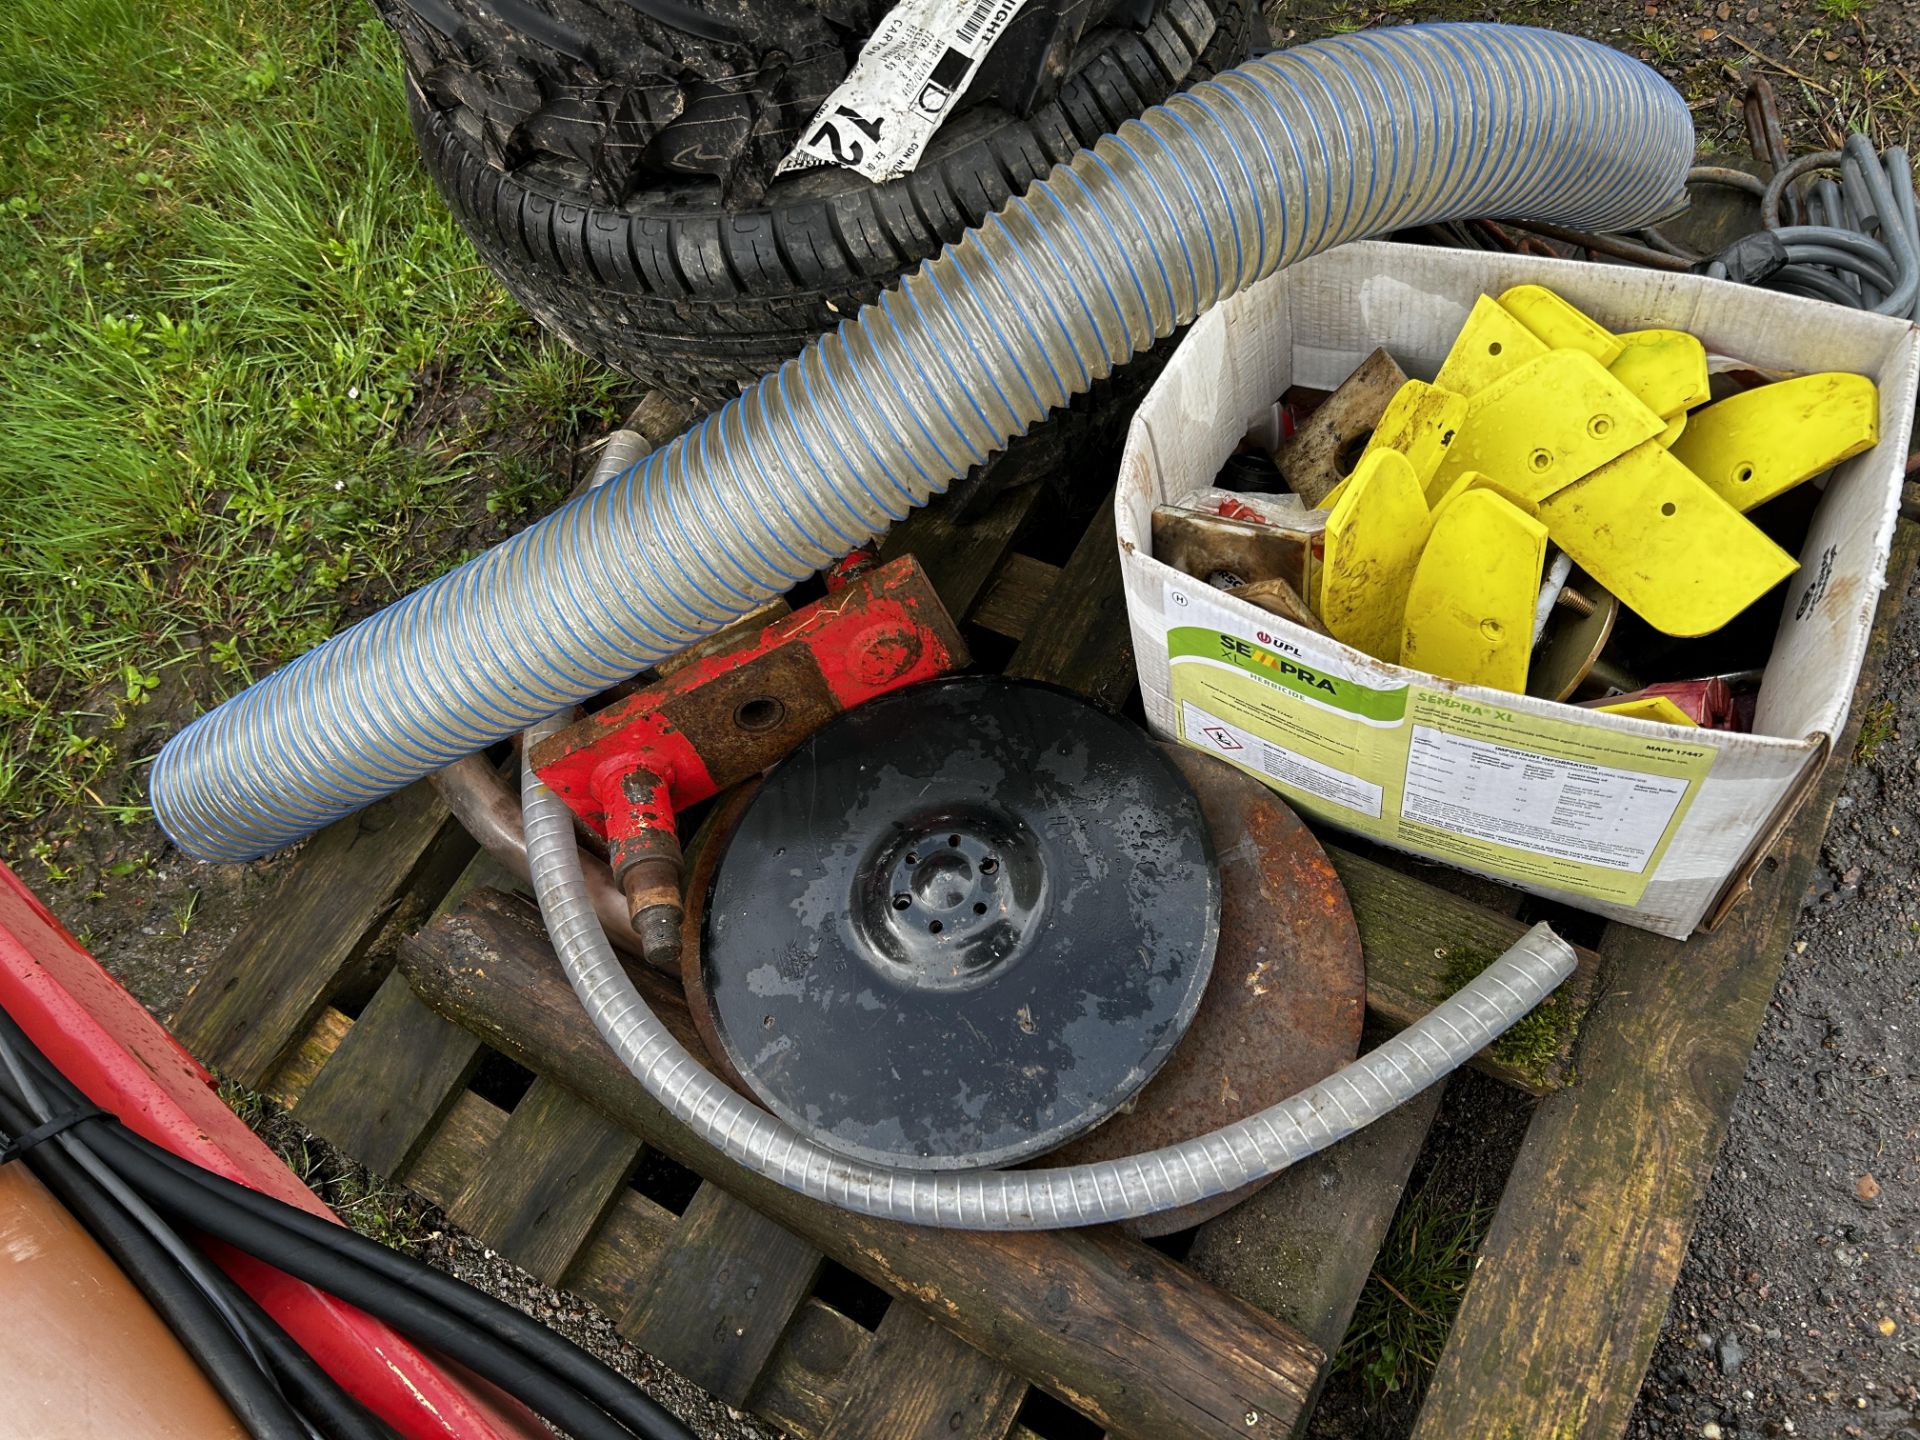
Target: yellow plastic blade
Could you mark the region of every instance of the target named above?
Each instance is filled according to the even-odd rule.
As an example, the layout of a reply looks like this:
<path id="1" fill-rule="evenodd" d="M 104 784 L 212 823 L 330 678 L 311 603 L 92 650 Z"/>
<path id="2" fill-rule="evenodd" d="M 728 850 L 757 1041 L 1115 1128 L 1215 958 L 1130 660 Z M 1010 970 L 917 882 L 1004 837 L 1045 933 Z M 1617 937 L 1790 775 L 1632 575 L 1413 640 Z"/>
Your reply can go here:
<path id="1" fill-rule="evenodd" d="M 1331 512 L 1326 526 L 1319 613 L 1329 632 L 1341 641 L 1385 661 L 1397 660 L 1406 598 L 1431 520 L 1422 489 L 1407 458 L 1395 450 L 1366 453 L 1344 484 L 1346 490 Z"/>
<path id="2" fill-rule="evenodd" d="M 1496 301 L 1484 295 L 1478 299 L 1434 381 L 1438 388 L 1469 397 L 1519 366 L 1546 353 L 1548 347 Z"/>
<path id="3" fill-rule="evenodd" d="M 1434 476 L 1465 420 L 1468 404 L 1465 396 L 1416 380 L 1406 382 L 1392 397 L 1368 441 L 1362 457 L 1376 449 L 1393 449 L 1407 456 L 1417 478 L 1423 485 Z"/>
<path id="4" fill-rule="evenodd" d="M 1530 501 L 1541 500 L 1665 430 L 1665 422 L 1641 403 L 1588 354 L 1563 348 L 1532 360 L 1471 397 L 1467 420 L 1435 475 L 1435 485 L 1444 485 L 1466 470 L 1478 470 L 1509 492 Z"/>
<path id="5" fill-rule="evenodd" d="M 1487 491 L 1495 494 L 1527 515 L 1538 518 L 1539 504 L 1507 490 L 1489 477 L 1477 471 L 1467 471 L 1449 481 L 1442 487 L 1430 488 L 1428 492 L 1429 507 L 1436 517 L 1446 505 L 1459 496 L 1470 491 Z"/>
<path id="6" fill-rule="evenodd" d="M 1673 446 L 1673 454 L 1739 511 L 1747 511 L 1835 465 L 1872 447 L 1877 441 L 1879 400 L 1875 383 L 1864 376 L 1830 371 L 1765 385 L 1710 405 L 1690 416 L 1687 431 Z"/>
<path id="7" fill-rule="evenodd" d="M 1719 629 L 1795 571 L 1798 563 L 1657 443 L 1641 445 L 1543 502 L 1540 513 L 1552 539 L 1598 582 L 1657 630 L 1674 636 L 1697 637 Z"/>
<path id="8" fill-rule="evenodd" d="M 1524 513 L 1538 520 L 1540 509 L 1539 502 L 1508 489 L 1490 477 L 1476 472 L 1468 489 L 1491 491 Z"/>
<path id="9" fill-rule="evenodd" d="M 1602 712 L 1633 718 L 1694 728 L 1698 728 L 1697 723 L 1669 697 L 1663 695 L 1639 698 L 1618 704 L 1602 705 L 1591 707 Z"/>
<path id="10" fill-rule="evenodd" d="M 1622 351 L 1607 369 L 1653 412 L 1669 420 L 1709 401 L 1710 393 L 1705 347 L 1695 336 L 1677 330 L 1651 329 L 1621 333 Z"/>
<path id="11" fill-rule="evenodd" d="M 1547 541 L 1547 528 L 1490 490 L 1469 489 L 1452 499 L 1436 514 L 1407 596 L 1400 657 L 1402 663 L 1449 679 L 1524 694 L 1532 645 L 1532 629 Z"/>
<path id="12" fill-rule="evenodd" d="M 1611 365 L 1623 349 L 1622 340 L 1558 295 L 1542 286 L 1527 284 L 1510 288 L 1499 296 L 1499 304 L 1539 339 L 1548 349 L 1575 349 L 1590 355 L 1603 366 Z"/>
<path id="13" fill-rule="evenodd" d="M 1476 486 L 1484 488 L 1485 476 L 1476 471 L 1465 471 L 1444 482 L 1436 482 L 1428 487 L 1426 497 L 1430 511 L 1437 517 L 1452 501 Z"/>

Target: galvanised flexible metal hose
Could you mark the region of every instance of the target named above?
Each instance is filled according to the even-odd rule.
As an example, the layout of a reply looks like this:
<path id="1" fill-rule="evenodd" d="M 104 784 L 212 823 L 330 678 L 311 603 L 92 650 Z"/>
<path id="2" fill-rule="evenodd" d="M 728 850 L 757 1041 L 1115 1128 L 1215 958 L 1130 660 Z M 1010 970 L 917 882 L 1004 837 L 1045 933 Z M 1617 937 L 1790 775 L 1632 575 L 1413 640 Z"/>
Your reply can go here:
<path id="1" fill-rule="evenodd" d="M 1131 1219 L 1214 1197 L 1271 1175 L 1367 1125 L 1463 1064 L 1512 1025 L 1574 971 L 1576 953 L 1544 924 L 1536 925 L 1468 985 L 1404 1031 L 1319 1083 L 1253 1116 L 1197 1138 L 1139 1155 L 1066 1167 L 943 1173 L 873 1166 L 829 1151 L 745 1099 L 701 1066 L 653 1014 L 612 952 L 582 877 L 570 810 L 523 764 L 522 797 L 530 869 L 544 919 L 570 982 L 599 1032 L 651 1095 L 714 1147 L 792 1189 L 860 1213 L 934 1226 L 1005 1230 L 1067 1227 Z M 567 722 L 560 713 L 529 729 L 524 754 Z"/>
<path id="2" fill-rule="evenodd" d="M 1220 300 L 1291 262 L 1349 240 L 1445 218 L 1503 214 L 1605 231 L 1648 223 L 1679 197 L 1694 144 L 1686 105 L 1650 68 L 1578 37 L 1518 27 L 1464 24 L 1383 29 L 1337 37 L 1254 59 L 1154 108 L 1051 173 L 861 313 L 625 475 L 314 650 L 195 722 L 161 751 L 150 785 L 157 818 L 180 848 L 198 859 L 235 861 L 268 853 L 428 773 L 591 695 L 720 627 L 890 525 L 1070 397 Z"/>

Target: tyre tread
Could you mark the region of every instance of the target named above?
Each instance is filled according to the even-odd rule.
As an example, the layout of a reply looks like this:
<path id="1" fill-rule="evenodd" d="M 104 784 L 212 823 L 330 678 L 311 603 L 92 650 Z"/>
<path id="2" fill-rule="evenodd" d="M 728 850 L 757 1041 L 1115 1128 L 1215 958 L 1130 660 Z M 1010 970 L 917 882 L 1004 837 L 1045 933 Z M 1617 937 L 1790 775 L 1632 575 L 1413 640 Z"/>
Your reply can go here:
<path id="1" fill-rule="evenodd" d="M 535 160 L 504 170 L 489 164 L 472 138 L 482 132 L 477 116 L 437 102 L 417 76 L 407 86 L 410 111 L 425 166 L 482 257 L 536 319 L 576 347 L 665 391 L 717 401 L 795 353 L 816 333 L 853 314 L 889 284 L 1073 154 L 1186 82 L 1232 64 L 1264 36 L 1257 12 L 1238 0 L 1162 0 L 1146 30 L 1090 33 L 1085 52 L 1057 96 L 1024 121 L 1002 116 L 897 183 L 780 199 L 779 186 L 760 208 L 700 213 L 695 183 L 646 191 L 617 207 L 596 202 L 552 165 Z"/>

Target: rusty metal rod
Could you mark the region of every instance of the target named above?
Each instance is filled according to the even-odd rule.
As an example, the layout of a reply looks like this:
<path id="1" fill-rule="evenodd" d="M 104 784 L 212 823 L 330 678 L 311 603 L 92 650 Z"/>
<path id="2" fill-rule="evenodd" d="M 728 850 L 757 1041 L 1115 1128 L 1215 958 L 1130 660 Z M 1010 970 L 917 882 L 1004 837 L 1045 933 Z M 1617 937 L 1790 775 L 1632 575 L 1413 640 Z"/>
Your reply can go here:
<path id="1" fill-rule="evenodd" d="M 522 811 L 519 801 L 485 756 L 476 753 L 431 774 L 431 783 L 466 830 L 497 862 L 520 879 L 531 882 Z M 579 856 L 584 888 L 612 946 L 628 955 L 645 959 L 642 945 L 631 924 L 628 901 L 604 860 L 583 850 Z M 665 973 L 677 975 L 677 965 Z"/>

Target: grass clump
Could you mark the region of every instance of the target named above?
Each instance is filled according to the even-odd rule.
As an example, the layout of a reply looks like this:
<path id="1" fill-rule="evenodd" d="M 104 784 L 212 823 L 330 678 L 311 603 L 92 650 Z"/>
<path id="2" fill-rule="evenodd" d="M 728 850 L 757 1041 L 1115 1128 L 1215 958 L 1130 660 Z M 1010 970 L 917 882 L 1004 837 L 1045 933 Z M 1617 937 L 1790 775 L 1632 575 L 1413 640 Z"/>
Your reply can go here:
<path id="1" fill-rule="evenodd" d="M 128 769 L 180 716 L 327 636 L 348 616 L 427 580 L 564 490 L 567 477 L 512 474 L 492 506 L 497 434 L 563 446 L 584 418 L 613 415 L 620 380 L 544 339 L 488 274 L 421 172 L 407 122 L 396 46 L 363 0 L 36 0 L 0 11 L 0 827 L 58 810 L 139 819 L 142 777 Z M 454 388 L 467 398 L 444 415 L 420 414 L 422 395 Z M 155 698 L 177 713 L 156 725 Z"/>
<path id="2" fill-rule="evenodd" d="M 1658 64 L 1672 61 L 1679 52 L 1681 42 L 1679 36 L 1672 30 L 1658 24 L 1647 24 L 1625 32 L 1624 39 L 1642 52 L 1644 58 Z"/>
<path id="3" fill-rule="evenodd" d="M 1866 761 L 1884 744 L 1896 734 L 1896 707 L 1892 699 L 1882 699 L 1865 708 L 1862 713 L 1860 727 L 1855 741 L 1854 755 L 1855 761 Z"/>
<path id="4" fill-rule="evenodd" d="M 428 1205 L 403 1187 L 378 1176 L 306 1130 L 274 1101 L 229 1079 L 220 1082 L 219 1098 L 351 1229 L 394 1250 L 411 1251 L 439 1234 Z"/>
<path id="5" fill-rule="evenodd" d="M 1545 1084 L 1553 1066 L 1562 1058 L 1574 1032 L 1574 1021 L 1557 994 L 1550 994 L 1488 1047 L 1493 1058 L 1512 1067 L 1535 1084 Z M 1469 945 L 1455 945 L 1446 950 L 1441 980 L 1443 1001 L 1470 983 L 1498 957 L 1491 953 Z"/>
<path id="6" fill-rule="evenodd" d="M 1356 1372 L 1372 1397 L 1403 1392 L 1417 1405 L 1437 1364 L 1474 1268 L 1476 1252 L 1494 1215 L 1491 1207 L 1456 1208 L 1446 1205 L 1429 1185 L 1402 1202 L 1377 1257 L 1335 1360 L 1336 1370 Z"/>

